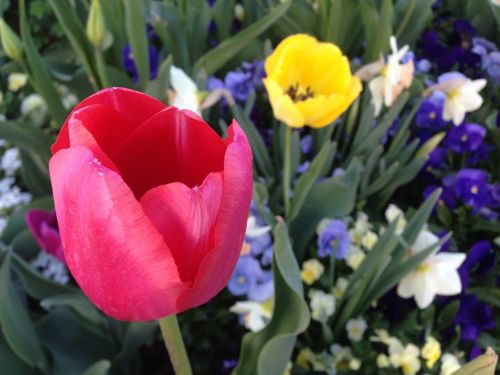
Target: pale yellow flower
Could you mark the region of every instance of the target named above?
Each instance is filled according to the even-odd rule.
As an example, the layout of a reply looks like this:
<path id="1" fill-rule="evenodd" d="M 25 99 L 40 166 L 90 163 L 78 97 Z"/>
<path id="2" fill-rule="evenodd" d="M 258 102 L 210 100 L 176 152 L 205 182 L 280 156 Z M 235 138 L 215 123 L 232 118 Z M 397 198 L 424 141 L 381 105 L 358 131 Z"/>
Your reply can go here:
<path id="1" fill-rule="evenodd" d="M 324 272 L 324 267 L 321 262 L 316 259 L 312 259 L 305 261 L 302 265 L 302 269 L 300 274 L 301 278 L 307 285 L 311 285 L 321 277 Z"/>
<path id="2" fill-rule="evenodd" d="M 426 342 L 421 352 L 422 358 L 426 359 L 426 365 L 430 370 L 441 356 L 441 345 L 433 336 L 429 336 L 426 338 Z"/>

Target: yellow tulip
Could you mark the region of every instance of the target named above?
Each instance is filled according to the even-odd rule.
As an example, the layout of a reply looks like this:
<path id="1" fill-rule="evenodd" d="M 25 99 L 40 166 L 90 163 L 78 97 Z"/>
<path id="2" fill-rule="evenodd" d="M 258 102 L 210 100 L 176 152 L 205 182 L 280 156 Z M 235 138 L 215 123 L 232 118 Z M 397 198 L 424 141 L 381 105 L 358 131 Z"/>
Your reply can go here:
<path id="1" fill-rule="evenodd" d="M 303 34 L 297 34 L 288 37 L 281 42 L 270 56 L 265 60 L 265 69 L 267 76 L 264 81 L 273 110 L 274 116 L 288 125 L 295 128 L 300 128 L 306 125 L 316 128 L 321 128 L 331 123 L 343 113 L 358 96 L 362 88 L 360 80 L 351 74 L 348 60 L 337 46 L 330 43 L 318 42 L 314 37 Z"/>

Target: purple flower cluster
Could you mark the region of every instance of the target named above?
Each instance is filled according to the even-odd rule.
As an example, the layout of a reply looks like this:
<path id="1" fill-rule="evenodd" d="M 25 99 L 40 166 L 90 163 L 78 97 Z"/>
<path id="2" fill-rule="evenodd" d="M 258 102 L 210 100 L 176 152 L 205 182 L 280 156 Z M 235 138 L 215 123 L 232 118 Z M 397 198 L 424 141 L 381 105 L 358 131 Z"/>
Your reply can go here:
<path id="1" fill-rule="evenodd" d="M 234 271 L 227 285 L 229 292 L 235 296 L 242 296 L 246 295 L 249 300 L 259 302 L 263 302 L 272 295 L 274 284 L 271 270 L 269 269 L 272 261 L 273 245 L 272 239 L 270 233 L 266 232 L 258 236 L 246 236 L 244 244 L 243 255 L 239 258 Z M 255 217 L 259 226 L 263 226 L 264 222 L 252 205 L 251 215 Z"/>
<path id="2" fill-rule="evenodd" d="M 265 75 L 263 61 L 259 60 L 252 62 L 243 62 L 242 66 L 234 71 L 231 71 L 226 74 L 224 80 L 219 79 L 215 77 L 209 77 L 207 84 L 207 89 L 211 91 L 218 88 L 224 88 L 230 91 L 233 97 L 237 102 L 244 103 L 255 89 L 255 88 L 260 86 Z"/>
<path id="3" fill-rule="evenodd" d="M 500 85 L 500 52 L 495 44 L 483 38 L 475 37 L 477 38 L 473 38 L 473 46 L 472 51 L 479 55 L 481 59 L 481 65 L 483 70 L 487 75 L 490 79 L 493 82 L 497 85 Z"/>

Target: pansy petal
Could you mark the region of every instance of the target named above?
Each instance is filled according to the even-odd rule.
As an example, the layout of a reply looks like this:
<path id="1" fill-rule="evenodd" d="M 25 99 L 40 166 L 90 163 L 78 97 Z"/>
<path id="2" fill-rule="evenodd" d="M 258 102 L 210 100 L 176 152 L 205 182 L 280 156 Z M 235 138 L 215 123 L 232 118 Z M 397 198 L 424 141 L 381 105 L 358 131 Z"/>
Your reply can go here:
<path id="1" fill-rule="evenodd" d="M 147 217 L 131 191 L 119 175 L 96 161 L 96 156 L 87 148 L 79 146 L 57 152 L 50 161 L 50 172 L 54 195 L 56 211 L 67 264 L 78 284 L 93 303 L 109 315 L 117 319 L 133 321 L 157 319 L 176 312 L 175 299 L 185 288 L 179 277 L 174 259 L 162 237 Z"/>

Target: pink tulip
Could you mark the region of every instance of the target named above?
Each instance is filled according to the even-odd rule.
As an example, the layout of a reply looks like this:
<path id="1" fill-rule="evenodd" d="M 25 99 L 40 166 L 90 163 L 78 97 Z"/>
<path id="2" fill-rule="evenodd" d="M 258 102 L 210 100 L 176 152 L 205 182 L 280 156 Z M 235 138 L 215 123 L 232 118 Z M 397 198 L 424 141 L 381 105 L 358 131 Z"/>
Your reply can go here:
<path id="1" fill-rule="evenodd" d="M 252 154 L 247 138 L 235 120 L 228 130 L 228 138 L 222 139 L 197 115 L 189 111 L 169 107 L 142 93 L 122 88 L 112 88 L 98 92 L 77 105 L 63 126 L 56 142 L 52 147 L 53 156 L 50 162 L 50 174 L 54 193 L 55 205 L 67 265 L 82 290 L 97 307 L 116 319 L 138 321 L 157 319 L 201 305 L 215 296 L 226 284 L 231 275 L 242 246 L 252 191 Z"/>

